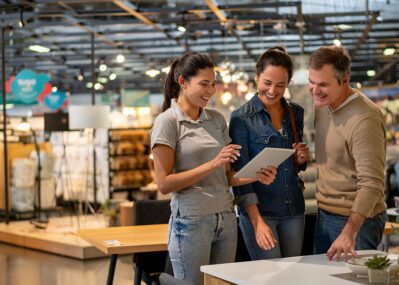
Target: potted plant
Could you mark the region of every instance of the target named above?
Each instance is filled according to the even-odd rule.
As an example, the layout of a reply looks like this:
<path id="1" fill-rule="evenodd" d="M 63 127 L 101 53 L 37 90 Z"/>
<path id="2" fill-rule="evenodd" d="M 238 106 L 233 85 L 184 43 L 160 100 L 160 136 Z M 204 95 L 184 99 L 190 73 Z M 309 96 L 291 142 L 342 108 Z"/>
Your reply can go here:
<path id="1" fill-rule="evenodd" d="M 386 256 L 381 256 L 375 255 L 370 259 L 365 262 L 365 264 L 368 268 L 368 270 L 369 282 L 372 283 L 387 284 L 389 279 L 389 267 L 391 263 L 390 259 Z"/>

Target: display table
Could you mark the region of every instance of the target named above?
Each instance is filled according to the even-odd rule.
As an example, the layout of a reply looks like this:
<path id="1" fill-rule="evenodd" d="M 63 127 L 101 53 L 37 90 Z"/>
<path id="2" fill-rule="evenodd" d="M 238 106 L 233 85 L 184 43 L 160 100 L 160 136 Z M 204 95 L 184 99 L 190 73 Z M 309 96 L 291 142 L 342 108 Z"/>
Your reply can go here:
<path id="1" fill-rule="evenodd" d="M 283 284 L 308 285 L 331 285 L 358 284 L 360 282 L 350 281 L 352 275 L 350 269 L 345 266 L 345 262 L 328 261 L 326 255 L 314 255 L 268 260 L 223 264 L 201 266 L 201 271 L 205 274 L 204 285 L 224 285 L 231 284 L 246 285 Z M 358 254 L 362 255 L 378 253 L 384 253 L 379 251 L 368 250 L 366 251 L 358 251 Z"/>
<path id="2" fill-rule="evenodd" d="M 146 225 L 134 226 L 116 227 L 97 229 L 86 229 L 78 231 L 78 235 L 106 254 L 111 256 L 107 284 L 109 285 L 113 283 L 113 278 L 118 254 L 130 254 L 134 253 L 160 251 L 167 250 L 167 240 L 168 224 L 160 224 L 158 225 Z"/>

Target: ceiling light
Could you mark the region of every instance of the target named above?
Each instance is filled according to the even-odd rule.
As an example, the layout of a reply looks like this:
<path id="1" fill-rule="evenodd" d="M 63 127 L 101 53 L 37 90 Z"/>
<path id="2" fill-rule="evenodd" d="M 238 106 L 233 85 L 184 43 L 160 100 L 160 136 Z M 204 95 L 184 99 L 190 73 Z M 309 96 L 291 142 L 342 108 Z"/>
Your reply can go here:
<path id="1" fill-rule="evenodd" d="M 109 77 L 109 78 L 111 81 L 116 79 L 117 75 L 115 73 L 111 73 Z"/>
<path id="2" fill-rule="evenodd" d="M 232 98 L 232 94 L 229 92 L 227 91 L 223 93 L 221 97 L 221 100 L 222 104 L 227 105 L 230 101 Z"/>
<path id="3" fill-rule="evenodd" d="M 105 71 L 107 70 L 107 65 L 103 63 L 103 65 L 102 63 L 99 67 L 100 71 L 104 72 Z"/>
<path id="4" fill-rule="evenodd" d="M 251 93 L 247 93 L 245 96 L 245 100 L 248 101 L 254 96 L 254 93 L 250 92 Z"/>
<path id="5" fill-rule="evenodd" d="M 53 85 L 52 90 L 53 93 L 57 91 L 58 89 L 55 85 L 54 87 Z"/>
<path id="6" fill-rule="evenodd" d="M 116 57 L 116 61 L 119 63 L 123 63 L 125 60 L 125 56 L 121 54 L 120 54 Z"/>
<path id="7" fill-rule="evenodd" d="M 360 82 L 357 82 L 356 85 L 358 89 L 361 89 L 362 85 Z"/>
<path id="8" fill-rule="evenodd" d="M 86 82 L 86 87 L 88 88 L 92 88 L 93 87 L 93 83 L 92 82 L 88 82 L 87 84 Z"/>
<path id="9" fill-rule="evenodd" d="M 376 71 L 374 70 L 367 70 L 367 76 L 372 77 L 376 75 Z"/>
<path id="10" fill-rule="evenodd" d="M 16 126 L 16 130 L 22 132 L 27 132 L 31 129 L 31 125 L 28 123 L 26 118 L 22 118 L 22 121 Z"/>
<path id="11" fill-rule="evenodd" d="M 165 73 L 169 73 L 170 69 L 170 66 L 166 66 L 168 67 L 164 67 L 160 70 Z"/>
<path id="12" fill-rule="evenodd" d="M 154 77 L 160 74 L 160 71 L 159 70 L 151 69 L 152 70 L 147 70 L 145 73 L 146 75 L 150 77 Z"/>
<path id="13" fill-rule="evenodd" d="M 80 73 L 77 77 L 78 80 L 81 81 L 84 79 L 83 75 L 81 74 Z"/>
<path id="14" fill-rule="evenodd" d="M 341 41 L 340 40 L 336 38 L 336 39 L 333 40 L 334 45 L 337 46 L 341 46 Z"/>
<path id="15" fill-rule="evenodd" d="M 41 53 L 45 53 L 50 51 L 50 49 L 46 47 L 39 45 L 30 45 L 28 48 L 29 50 Z"/>
<path id="16" fill-rule="evenodd" d="M 182 26 L 178 26 L 178 28 L 177 28 L 179 31 L 184 33 L 185 31 L 186 33 L 186 28 Z"/>
<path id="17" fill-rule="evenodd" d="M 96 90 L 98 90 L 103 86 L 99 83 L 95 83 L 94 88 Z"/>
<path id="18" fill-rule="evenodd" d="M 25 24 L 23 17 L 23 10 L 20 10 L 20 18 L 18 24 L 19 27 L 22 28 L 26 25 Z"/>
<path id="19" fill-rule="evenodd" d="M 338 29 L 342 30 L 346 30 L 352 28 L 352 26 L 344 24 L 340 24 L 336 26 Z"/>
<path id="20" fill-rule="evenodd" d="M 108 82 L 108 79 L 104 77 L 98 77 L 97 80 L 98 82 L 104 84 Z"/>
<path id="21" fill-rule="evenodd" d="M 390 56 L 394 54 L 395 54 L 395 48 L 385 48 L 383 52 L 384 55 L 386 56 Z"/>

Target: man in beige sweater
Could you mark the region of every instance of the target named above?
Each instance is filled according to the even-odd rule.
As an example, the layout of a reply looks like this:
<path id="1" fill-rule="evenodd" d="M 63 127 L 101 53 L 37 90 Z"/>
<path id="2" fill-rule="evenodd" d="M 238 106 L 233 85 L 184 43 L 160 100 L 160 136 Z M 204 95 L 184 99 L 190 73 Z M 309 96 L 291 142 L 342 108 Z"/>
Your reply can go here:
<path id="1" fill-rule="evenodd" d="M 316 109 L 315 114 L 315 127 L 316 131 L 315 152 L 318 174 L 316 195 L 319 209 L 316 226 L 315 241 L 315 249 L 317 254 L 326 253 L 329 259 L 340 260 L 341 254 L 346 261 L 350 254 L 357 257 L 356 250 L 365 249 L 376 249 L 381 240 L 386 220 L 386 205 L 384 201 L 384 168 L 386 148 L 385 128 L 382 114 L 375 104 L 358 91 L 351 88 L 349 84 L 350 74 L 350 58 L 342 47 L 321 47 L 313 53 L 309 60 L 309 87 L 313 97 Z"/>

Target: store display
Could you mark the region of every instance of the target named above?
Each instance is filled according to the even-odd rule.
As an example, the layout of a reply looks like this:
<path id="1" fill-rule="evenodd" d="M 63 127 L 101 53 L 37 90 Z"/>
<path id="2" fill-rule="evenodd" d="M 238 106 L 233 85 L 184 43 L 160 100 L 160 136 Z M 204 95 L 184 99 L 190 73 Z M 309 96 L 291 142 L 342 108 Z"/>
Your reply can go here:
<path id="1" fill-rule="evenodd" d="M 111 129 L 108 131 L 109 139 L 109 185 L 110 195 L 111 197 L 113 192 L 124 191 L 130 191 L 128 192 L 139 190 L 142 186 L 146 185 L 152 181 L 152 179 L 149 168 L 149 148 L 150 138 L 149 129 Z"/>

